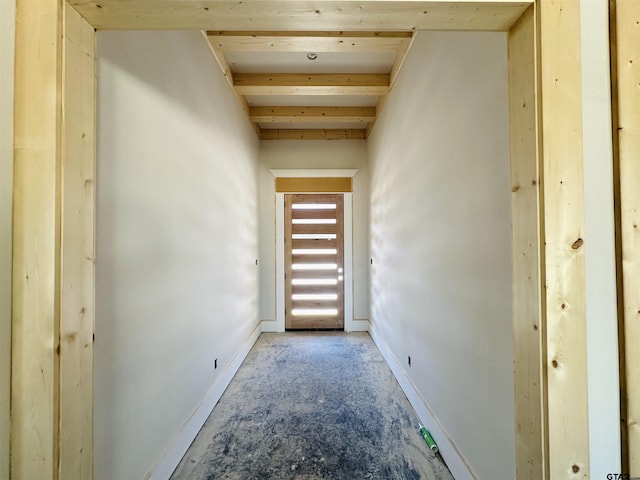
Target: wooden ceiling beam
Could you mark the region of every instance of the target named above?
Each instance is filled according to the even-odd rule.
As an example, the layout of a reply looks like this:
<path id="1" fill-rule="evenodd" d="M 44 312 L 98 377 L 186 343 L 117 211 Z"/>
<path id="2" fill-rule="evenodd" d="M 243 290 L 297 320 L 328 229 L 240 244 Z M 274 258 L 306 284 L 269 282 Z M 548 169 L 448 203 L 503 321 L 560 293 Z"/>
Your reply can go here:
<path id="1" fill-rule="evenodd" d="M 406 49 L 412 38 L 412 32 L 265 32 L 257 32 L 209 31 L 207 34 L 210 42 L 225 51 L 252 52 L 306 52 L 329 53 L 394 52 Z"/>
<path id="2" fill-rule="evenodd" d="M 387 93 L 381 96 L 378 101 L 376 109 L 377 113 L 381 111 L 395 82 L 402 67 L 415 37 L 413 37 L 408 44 L 401 49 L 397 51 L 396 58 L 390 72 L 390 85 Z M 368 125 L 366 136 L 368 137 L 375 124 L 377 118 L 377 114 L 375 120 Z"/>
<path id="3" fill-rule="evenodd" d="M 246 0 L 240 1 L 212 0 L 69 0 L 70 4 L 95 28 L 121 30 L 145 29 L 256 30 L 315 30 L 319 31 L 342 30 L 348 31 L 369 30 L 402 31 L 427 30 L 466 30 L 507 31 L 533 2 L 533 0 L 469 0 L 465 2 L 440 0 L 413 1 L 379 0 L 372 1 L 352 0 Z"/>
<path id="4" fill-rule="evenodd" d="M 292 31 L 286 30 L 272 31 L 264 30 L 260 31 L 252 30 L 208 30 L 206 35 L 213 36 L 230 36 L 245 37 L 249 36 L 296 37 L 303 37 L 307 36 L 316 37 L 338 37 L 347 39 L 352 38 L 384 38 L 388 39 L 399 38 L 412 38 L 412 31 L 365 31 L 361 30 L 345 31 L 330 30 L 324 31 L 306 31 L 296 30 Z"/>
<path id="5" fill-rule="evenodd" d="M 289 122 L 293 123 L 316 122 L 331 122 L 367 124 L 375 120 L 376 114 L 376 107 L 307 107 L 285 106 L 259 106 L 257 107 L 250 107 L 250 117 L 252 122 L 261 123 Z"/>
<path id="6" fill-rule="evenodd" d="M 336 140 L 361 139 L 365 138 L 365 129 L 274 129 L 262 129 L 260 132 L 260 139 L 265 140 Z"/>
<path id="7" fill-rule="evenodd" d="M 249 107 L 246 99 L 237 92 L 233 86 L 233 73 L 224 53 L 219 47 L 209 41 L 205 31 L 202 32 L 207 41 L 212 53 L 224 76 L 227 82 L 232 88 L 233 92 L 245 114 L 249 115 Z M 260 135 L 260 129 L 258 125 L 252 122 L 252 127 L 258 136 Z"/>
<path id="8" fill-rule="evenodd" d="M 369 95 L 378 96 L 386 94 L 389 88 L 390 76 L 386 74 L 235 74 L 234 79 L 234 86 L 240 95 Z"/>

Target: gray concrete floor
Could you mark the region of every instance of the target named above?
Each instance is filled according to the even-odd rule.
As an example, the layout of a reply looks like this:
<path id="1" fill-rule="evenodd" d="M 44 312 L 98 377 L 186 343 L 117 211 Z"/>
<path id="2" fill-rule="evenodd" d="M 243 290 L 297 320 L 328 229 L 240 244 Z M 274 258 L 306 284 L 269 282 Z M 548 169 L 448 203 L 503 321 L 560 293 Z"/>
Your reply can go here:
<path id="1" fill-rule="evenodd" d="M 410 479 L 449 480 L 453 478 L 440 458 L 429 451 L 418 431 L 418 418 L 380 353 L 367 333 L 320 332 L 262 334 L 174 473 L 171 480 L 252 479 L 333 479 L 340 480 L 363 479 Z"/>

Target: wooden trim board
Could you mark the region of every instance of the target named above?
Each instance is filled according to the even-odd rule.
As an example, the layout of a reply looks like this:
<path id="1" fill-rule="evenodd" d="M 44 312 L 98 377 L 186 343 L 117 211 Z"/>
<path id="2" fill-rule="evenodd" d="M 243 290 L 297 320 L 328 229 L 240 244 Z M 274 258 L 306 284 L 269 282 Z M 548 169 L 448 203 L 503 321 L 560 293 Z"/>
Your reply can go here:
<path id="1" fill-rule="evenodd" d="M 249 109 L 250 117 L 252 122 L 261 123 L 286 122 L 346 122 L 358 124 L 366 124 L 375 120 L 376 112 L 375 107 L 327 107 L 309 106 L 305 107 L 285 106 L 256 106 Z"/>
<path id="2" fill-rule="evenodd" d="M 73 0 L 69 3 L 97 29 L 127 30 L 138 29 L 178 29 L 260 31 L 355 31 L 364 30 L 368 31 L 461 30 L 507 31 L 531 4 L 533 0 L 480 0 L 452 1 L 434 0 L 401 2 L 393 1 L 324 0 L 320 1 L 298 0 L 247 0 L 231 3 L 226 0 L 166 0 L 160 1 L 138 0 Z"/>
<path id="3" fill-rule="evenodd" d="M 615 0 L 614 7 L 616 34 L 612 55 L 617 66 L 617 78 L 613 78 L 617 88 L 617 102 L 614 106 L 614 121 L 617 126 L 618 175 L 620 215 L 620 228 L 618 233 L 621 243 L 622 290 L 623 298 L 622 352 L 624 356 L 625 371 L 621 380 L 623 387 L 623 419 L 627 437 L 622 440 L 626 448 L 623 464 L 628 462 L 628 473 L 633 476 L 640 476 L 640 324 L 640 210 L 640 111 L 640 49 L 640 3 L 634 0 Z"/>
<path id="4" fill-rule="evenodd" d="M 60 366 L 60 424 L 66 427 L 60 429 L 60 479 L 89 478 L 93 475 L 93 450 L 86 447 L 93 444 L 93 376 L 95 253 L 94 247 L 95 201 L 95 156 L 96 134 L 95 104 L 96 94 L 95 57 L 95 31 L 72 7 L 64 6 L 65 31 L 63 57 L 63 108 L 61 229 L 60 314 L 60 342 L 59 346 Z"/>
<path id="5" fill-rule="evenodd" d="M 511 29 L 508 38 L 510 119 L 512 235 L 514 359 L 514 374 L 516 433 L 516 478 L 521 479 L 538 479 L 549 478 L 545 468 L 546 418 L 546 394 L 543 376 L 545 357 L 545 331 L 542 278 L 544 278 L 541 232 L 539 226 L 542 199 L 540 189 L 537 101 L 537 81 L 535 49 L 535 12 L 532 6 Z"/>
<path id="6" fill-rule="evenodd" d="M 245 32 L 223 31 L 208 31 L 207 35 L 211 43 L 226 51 L 255 52 L 315 52 L 319 53 L 338 52 L 364 52 L 387 51 L 395 52 L 406 47 L 412 36 L 412 32 L 303 32 L 299 31 L 289 32 L 264 32 L 255 31 Z"/>
<path id="7" fill-rule="evenodd" d="M 513 27 L 509 36 L 510 103 L 514 298 L 514 329 L 517 479 L 589 478 L 589 448 L 586 314 L 584 240 L 584 183 L 583 179 L 580 20 L 579 2 L 561 0 L 557 2 L 540 2 Z"/>
<path id="8" fill-rule="evenodd" d="M 390 79 L 389 74 L 260 74 L 234 74 L 234 87 L 239 94 L 244 95 L 355 95 L 376 96 L 383 95 L 388 91 Z"/>
<path id="9" fill-rule="evenodd" d="M 582 145 L 582 114 L 580 28 L 580 4 L 573 0 L 560 0 L 556 2 L 537 2 L 537 45 L 539 49 L 540 75 L 542 154 L 540 167 L 543 193 L 543 211 L 540 219 L 544 223 L 546 304 L 543 316 L 546 320 L 546 362 L 542 365 L 548 400 L 548 453 L 549 479 L 564 478 L 570 475 L 576 478 L 589 478 L 589 434 L 587 392 L 587 357 L 584 238 L 584 191 Z"/>
<path id="10" fill-rule="evenodd" d="M 350 140 L 361 140 L 365 139 L 365 129 L 260 129 L 260 139 L 263 140 Z"/>
<path id="11" fill-rule="evenodd" d="M 64 86 L 62 80 L 62 41 L 63 5 L 57 2 L 20 0 L 16 6 L 16 29 L 14 167 L 13 289 L 12 296 L 12 375 L 11 475 L 13 480 L 47 479 L 56 478 L 59 455 L 59 372 L 58 363 L 60 303 L 60 211 L 62 122 L 61 99 Z"/>
<path id="12" fill-rule="evenodd" d="M 316 193 L 320 192 L 327 193 L 335 193 L 352 192 L 352 177 L 336 177 L 332 178 L 324 177 L 293 177 L 289 178 L 285 177 L 279 177 L 275 179 L 275 192 L 280 193 Z"/>
<path id="13" fill-rule="evenodd" d="M 94 222 L 95 97 L 94 30 L 76 11 L 64 3 L 26 0 L 17 2 L 15 118 L 15 162 L 14 191 L 12 403 L 11 479 L 61 479 L 92 478 L 93 412 Z"/>
<path id="14" fill-rule="evenodd" d="M 306 178 L 329 177 L 355 177 L 358 173 L 359 169 L 268 169 L 274 178 L 285 177 L 298 178 L 302 177 Z"/>

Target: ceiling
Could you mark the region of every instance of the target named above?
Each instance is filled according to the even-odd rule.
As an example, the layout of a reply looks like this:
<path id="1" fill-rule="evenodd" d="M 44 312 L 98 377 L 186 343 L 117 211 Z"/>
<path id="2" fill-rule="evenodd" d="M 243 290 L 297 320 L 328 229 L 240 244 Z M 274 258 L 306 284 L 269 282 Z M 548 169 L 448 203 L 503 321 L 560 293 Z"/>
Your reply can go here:
<path id="1" fill-rule="evenodd" d="M 67 0 L 95 29 L 135 30 L 158 29 L 198 29 L 204 31 L 217 61 L 260 137 L 264 139 L 296 138 L 315 139 L 366 138 L 396 78 L 411 43 L 413 32 L 423 30 L 464 31 L 508 31 L 534 1 L 527 0 L 226 0 Z M 307 60 L 307 53 L 317 53 L 316 61 Z"/>
<path id="2" fill-rule="evenodd" d="M 279 31 L 260 32 L 254 31 L 206 31 L 206 35 L 214 55 L 258 135 L 262 139 L 361 139 L 366 138 L 396 78 L 413 39 L 413 33 L 409 31 L 362 32 L 332 31 L 315 32 Z"/>

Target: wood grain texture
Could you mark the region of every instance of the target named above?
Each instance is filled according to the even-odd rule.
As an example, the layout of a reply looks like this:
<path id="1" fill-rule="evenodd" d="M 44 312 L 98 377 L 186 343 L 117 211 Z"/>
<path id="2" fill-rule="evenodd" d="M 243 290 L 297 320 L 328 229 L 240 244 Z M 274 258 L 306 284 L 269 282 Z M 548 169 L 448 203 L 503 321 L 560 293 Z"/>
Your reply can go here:
<path id="1" fill-rule="evenodd" d="M 302 219 L 300 218 L 308 219 L 319 219 L 332 218 L 327 216 L 326 210 L 307 211 L 297 210 L 292 211 L 292 219 Z"/>
<path id="2" fill-rule="evenodd" d="M 292 287 L 292 292 L 295 294 L 328 294 L 335 293 L 335 288 L 332 286 L 314 286 L 296 285 Z"/>
<path id="3" fill-rule="evenodd" d="M 309 234 L 313 233 L 328 234 L 336 234 L 336 224 L 322 224 L 318 225 L 312 224 L 292 224 L 292 234 Z M 327 191 L 325 190 L 319 190 L 316 189 L 312 190 L 306 190 L 309 191 Z M 305 191 L 304 189 L 297 191 Z"/>
<path id="4" fill-rule="evenodd" d="M 238 74 L 233 81 L 236 94 L 245 108 L 247 102 L 242 95 L 298 95 L 302 94 L 317 95 L 343 95 L 348 94 L 381 96 L 378 105 L 378 111 L 389 92 L 390 88 L 376 88 L 392 85 L 399 72 L 413 37 L 412 32 L 346 32 L 342 31 L 324 32 L 295 31 L 291 32 L 263 32 L 207 31 L 207 35 L 212 49 L 227 79 L 233 80 L 234 76 L 224 54 L 229 51 L 254 52 L 271 51 L 282 52 L 394 52 L 396 56 L 389 75 L 348 75 L 340 74 L 306 75 L 278 74 L 272 75 Z M 251 107 L 249 112 L 251 123 L 260 125 L 265 123 L 284 122 L 294 123 L 321 122 L 358 123 L 370 129 L 376 117 L 376 108 L 366 107 L 274 107 Z"/>
<path id="5" fill-rule="evenodd" d="M 612 123 L 612 151 L 613 155 L 614 199 L 615 248 L 616 270 L 616 288 L 618 312 L 618 347 L 620 402 L 620 424 L 621 470 L 625 472 L 629 472 L 629 454 L 628 447 L 626 365 L 625 318 L 624 297 L 621 206 L 619 138 L 618 79 L 617 28 L 617 17 L 616 0 L 609 0 L 609 30 L 610 52 L 610 73 L 612 113 L 611 117 Z"/>
<path id="6" fill-rule="evenodd" d="M 292 242 L 293 245 L 292 248 L 297 249 L 322 248 L 337 248 L 337 243 L 335 239 L 324 239 L 320 240 L 308 239 L 297 239 Z"/>
<path id="7" fill-rule="evenodd" d="M 93 473 L 93 384 L 94 290 L 95 279 L 94 256 L 95 181 L 95 106 L 96 102 L 95 53 L 95 31 L 73 8 L 65 4 L 63 67 L 64 82 L 63 103 L 62 172 L 62 194 L 60 338 L 60 479 L 92 479 Z"/>
<path id="8" fill-rule="evenodd" d="M 622 276 L 624 303 L 624 345 L 626 372 L 626 402 L 629 475 L 640 476 L 640 188 L 640 3 L 635 0 L 615 0 L 615 16 L 617 32 L 615 50 L 617 69 L 617 109 L 618 138 L 620 211 L 622 254 Z"/>
<path id="9" fill-rule="evenodd" d="M 294 271 L 291 277 L 286 278 L 301 279 L 335 279 L 337 275 L 335 271 L 320 270 L 316 271 L 311 271 L 304 270 L 300 271 Z"/>
<path id="10" fill-rule="evenodd" d="M 275 179 L 275 191 L 287 193 L 300 192 L 352 192 L 352 177 L 279 177 Z M 301 227 L 304 225 L 299 225 L 295 227 Z"/>
<path id="11" fill-rule="evenodd" d="M 93 260 L 94 222 L 95 94 L 94 29 L 72 9 L 57 1 L 18 1 L 16 88 L 14 258 L 14 283 L 12 389 L 12 479 L 90 479 L 92 475 L 93 437 L 93 336 L 94 272 Z"/>
<path id="12" fill-rule="evenodd" d="M 312 254 L 308 255 L 292 254 L 292 256 L 294 263 L 305 263 L 309 264 L 318 263 L 335 263 L 336 259 L 336 253 L 332 254 L 317 254 L 319 255 Z"/>
<path id="13" fill-rule="evenodd" d="M 290 329 L 322 328 L 327 329 L 344 328 L 344 284 L 342 271 L 337 269 L 344 267 L 344 194 L 285 194 L 285 328 Z M 329 256 L 305 256 L 310 264 L 332 263 L 337 265 L 335 269 L 320 269 L 300 270 L 294 268 L 294 263 L 300 262 L 298 255 L 293 256 L 294 241 L 291 236 L 297 233 L 319 234 L 330 233 L 336 234 L 336 253 Z M 292 224 L 294 211 L 298 218 L 305 218 L 306 213 L 316 214 L 318 210 L 300 209 L 292 208 L 297 203 L 332 203 L 336 205 L 335 209 L 323 210 L 324 218 L 332 218 L 336 220 L 336 224 Z M 309 300 L 293 299 L 292 293 L 298 293 L 301 286 L 307 294 L 332 293 L 338 297 L 334 300 Z M 337 309 L 337 315 L 293 315 L 294 309 Z M 293 281 L 300 279 L 323 279 L 337 281 L 336 285 L 293 285 Z M 317 180 L 323 181 L 336 179 L 325 179 L 309 178 L 310 184 L 313 188 Z M 324 248 L 320 241 L 316 241 L 317 248 Z M 339 179 L 350 181 L 351 177 Z M 315 193 L 316 189 L 308 190 Z"/>
<path id="14" fill-rule="evenodd" d="M 377 96 L 385 94 L 389 87 L 389 75 L 385 74 L 248 74 L 244 73 L 234 75 L 234 86 L 240 95 L 370 95 Z"/>
<path id="15" fill-rule="evenodd" d="M 409 31 L 369 31 L 365 30 L 345 31 L 330 30 L 324 31 L 260 31 L 252 30 L 248 31 L 230 30 L 209 30 L 205 33 L 213 38 L 232 37 L 238 37 L 242 38 L 247 37 L 263 37 L 267 36 L 276 39 L 305 37 L 320 38 L 337 38 L 345 40 L 352 39 L 371 39 L 376 38 L 388 40 L 397 39 L 410 39 L 413 34 Z"/>
<path id="16" fill-rule="evenodd" d="M 12 352 L 12 410 L 11 475 L 14 480 L 49 480 L 58 478 L 58 363 L 60 264 L 60 173 L 62 33 L 62 4 L 53 0 L 18 0 L 16 7 L 16 26 L 14 180 L 14 202 Z"/>
<path id="17" fill-rule="evenodd" d="M 463 2 L 436 0 L 427 1 L 365 0 L 300 0 L 295 2 L 284 0 L 245 0 L 240 3 L 221 0 L 72 0 L 71 4 L 97 29 L 179 29 L 296 31 L 361 30 L 377 31 L 420 30 L 424 29 L 447 30 L 474 30 L 507 31 L 533 1 L 489 0 L 470 0 Z"/>
<path id="18" fill-rule="evenodd" d="M 516 478 L 520 480 L 549 478 L 546 463 L 544 424 L 546 420 L 546 380 L 543 376 L 545 357 L 545 331 L 543 287 L 541 279 L 544 275 L 544 263 L 542 233 L 539 227 L 541 210 L 537 113 L 535 39 L 535 14 L 532 6 L 509 31 L 508 42 L 510 131 L 512 237 L 514 358 L 514 375 L 516 430 Z"/>
<path id="19" fill-rule="evenodd" d="M 370 122 L 375 119 L 376 111 L 375 107 L 308 107 L 274 106 L 259 106 L 250 108 L 250 117 L 253 122 L 262 123 L 285 122 L 297 123 L 312 122 L 343 122 L 361 124 Z"/>
<path id="20" fill-rule="evenodd" d="M 584 239 L 584 188 L 583 171 L 580 18 L 579 2 L 572 0 L 560 0 L 553 2 L 537 2 L 541 85 L 542 142 L 542 175 L 544 198 L 544 235 L 545 241 L 547 373 L 549 478 L 589 478 L 589 435 L 587 390 L 587 352 L 584 248 L 588 248 L 588 239 Z"/>
<path id="21" fill-rule="evenodd" d="M 284 264 L 285 265 L 284 272 L 285 296 L 284 306 L 285 322 L 285 328 L 291 328 L 291 320 L 292 300 L 293 286 L 291 281 L 293 277 L 292 263 L 291 259 L 292 241 L 292 224 L 291 220 L 292 210 L 292 205 L 294 202 L 294 195 L 284 195 L 285 204 L 284 217 L 284 255 L 285 259 Z"/>
<path id="22" fill-rule="evenodd" d="M 246 87 L 250 86 L 263 87 L 271 86 L 288 87 L 306 86 L 307 87 L 389 87 L 389 74 L 314 74 L 276 73 L 267 74 L 253 73 L 239 73 L 234 76 L 234 85 L 237 87 Z"/>
<path id="23" fill-rule="evenodd" d="M 340 140 L 365 139 L 365 129 L 285 129 L 261 129 L 260 134 L 261 140 Z"/>
<path id="24" fill-rule="evenodd" d="M 411 32 L 299 32 L 216 32 L 208 31 L 209 41 L 225 51 L 256 52 L 315 52 L 319 53 L 342 52 L 394 52 L 404 48 L 409 42 L 412 36 Z"/>

